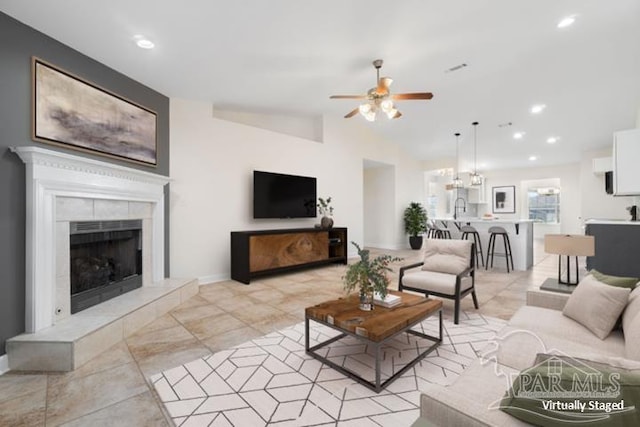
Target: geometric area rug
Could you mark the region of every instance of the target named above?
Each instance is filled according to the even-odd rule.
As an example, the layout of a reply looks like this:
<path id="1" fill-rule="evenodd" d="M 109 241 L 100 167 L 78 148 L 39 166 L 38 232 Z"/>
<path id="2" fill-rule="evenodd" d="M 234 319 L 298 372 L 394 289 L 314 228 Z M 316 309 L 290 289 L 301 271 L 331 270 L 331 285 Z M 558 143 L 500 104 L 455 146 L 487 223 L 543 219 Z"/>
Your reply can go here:
<path id="1" fill-rule="evenodd" d="M 443 313 L 443 343 L 378 394 L 306 354 L 304 348 L 304 322 L 151 376 L 151 380 L 160 399 L 176 426 L 184 427 L 207 426 L 285 426 L 289 427 L 316 426 L 409 426 L 419 417 L 419 393 L 426 382 L 445 386 L 452 383 L 466 367 L 476 360 L 480 351 L 507 322 L 472 312 L 461 314 L 460 324 L 456 325 Z M 371 350 L 361 341 L 351 337 L 345 337 L 318 351 L 325 357 L 366 377 L 372 377 L 374 364 Z M 383 348 L 382 374 L 384 378 L 399 369 L 429 342 L 410 334 L 402 334 Z M 310 321 L 310 346 L 338 334 L 335 330 Z M 438 319 L 435 315 L 413 328 L 425 334 L 437 335 Z"/>

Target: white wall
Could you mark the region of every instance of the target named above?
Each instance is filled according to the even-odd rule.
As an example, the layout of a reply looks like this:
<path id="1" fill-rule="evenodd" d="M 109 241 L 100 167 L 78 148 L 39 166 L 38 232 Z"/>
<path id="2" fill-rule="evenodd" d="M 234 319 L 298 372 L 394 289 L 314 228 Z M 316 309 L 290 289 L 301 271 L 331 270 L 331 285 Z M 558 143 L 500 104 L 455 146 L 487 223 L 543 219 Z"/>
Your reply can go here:
<path id="1" fill-rule="evenodd" d="M 213 108 L 212 111 L 213 117 L 259 128 L 315 141 L 322 142 L 322 116 L 309 117 L 305 116 L 296 116 L 277 114 L 269 114 Z"/>
<path id="2" fill-rule="evenodd" d="M 634 204 L 634 197 L 626 196 L 615 197 L 605 193 L 605 179 L 604 174 L 593 174 L 593 159 L 601 157 L 612 157 L 612 147 L 606 149 L 595 151 L 584 152 L 582 156 L 581 167 L 581 179 L 583 190 L 581 209 L 583 218 L 586 220 L 590 218 L 609 219 L 630 219 L 626 207 Z"/>
<path id="3" fill-rule="evenodd" d="M 436 207 L 436 217 L 442 218 L 451 216 L 453 214 L 450 211 L 452 207 L 450 202 L 451 196 L 451 191 L 446 189 L 447 184 L 450 184 L 453 178 L 451 175 L 441 175 L 434 171 L 430 170 L 424 173 L 425 185 L 425 197 L 434 196 L 437 198 Z"/>
<path id="4" fill-rule="evenodd" d="M 400 213 L 411 200 L 419 200 L 423 193 L 422 173 L 419 162 L 414 161 L 394 144 L 375 138 L 365 123 L 339 118 L 325 118 L 323 122 L 323 143 L 214 118 L 210 104 L 177 99 L 171 99 L 171 252 L 170 256 L 172 277 L 198 277 L 203 282 L 221 280 L 230 277 L 230 232 L 236 230 L 306 227 L 312 227 L 320 219 L 280 220 L 253 220 L 252 215 L 252 173 L 253 169 L 318 177 L 318 197 L 333 197 L 335 226 L 349 227 L 349 241 L 363 242 L 363 158 L 396 166 L 395 199 L 390 201 Z M 401 221 L 397 219 L 389 228 L 395 231 L 394 241 L 404 240 Z M 355 252 L 350 246 L 350 255 Z"/>
<path id="5" fill-rule="evenodd" d="M 369 247 L 384 248 L 394 248 L 396 244 L 396 229 L 388 226 L 388 224 L 396 224 L 395 189 L 395 167 L 391 166 L 382 166 L 365 168 L 363 172 L 363 185 L 364 207 L 363 223 L 364 229 L 364 244 Z"/>
<path id="6" fill-rule="evenodd" d="M 523 182 L 530 181 L 535 181 L 539 183 L 550 182 L 549 179 L 558 178 L 560 182 L 561 194 L 560 233 L 582 234 L 581 205 L 581 187 L 580 178 L 581 174 L 580 163 L 566 165 L 558 166 L 489 171 L 484 174 L 486 180 L 487 204 L 479 206 L 477 215 L 481 216 L 486 213 L 492 213 L 492 187 L 514 185 L 516 189 L 516 214 L 494 214 L 500 218 L 511 219 L 520 219 L 528 217 L 526 192 L 529 185 L 525 184 L 523 189 Z"/>

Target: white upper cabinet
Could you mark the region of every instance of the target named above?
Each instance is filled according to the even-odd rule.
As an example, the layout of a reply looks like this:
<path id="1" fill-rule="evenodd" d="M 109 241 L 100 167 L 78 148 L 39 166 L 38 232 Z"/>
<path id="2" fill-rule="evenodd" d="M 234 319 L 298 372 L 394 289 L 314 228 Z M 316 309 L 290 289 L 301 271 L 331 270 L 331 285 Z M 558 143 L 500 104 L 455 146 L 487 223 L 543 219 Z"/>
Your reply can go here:
<path id="1" fill-rule="evenodd" d="M 613 156 L 613 163 L 614 195 L 619 196 L 640 195 L 640 129 L 633 129 L 614 133 Z"/>
<path id="2" fill-rule="evenodd" d="M 486 198 L 486 193 L 484 179 L 483 182 L 480 186 L 476 186 L 468 187 L 468 203 L 475 204 L 483 204 L 487 203 Z"/>
<path id="3" fill-rule="evenodd" d="M 600 175 L 613 170 L 613 157 L 604 157 L 602 158 L 593 158 L 593 173 L 599 175 Z"/>

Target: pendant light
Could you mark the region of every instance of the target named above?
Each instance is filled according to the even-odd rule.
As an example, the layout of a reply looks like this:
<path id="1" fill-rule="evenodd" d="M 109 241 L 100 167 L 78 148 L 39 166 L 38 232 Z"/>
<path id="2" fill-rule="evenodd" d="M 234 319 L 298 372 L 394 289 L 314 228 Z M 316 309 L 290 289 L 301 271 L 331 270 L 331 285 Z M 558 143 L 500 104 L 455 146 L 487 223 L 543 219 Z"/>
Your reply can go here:
<path id="1" fill-rule="evenodd" d="M 482 185 L 483 181 L 483 177 L 477 172 L 477 128 L 478 122 L 473 122 L 472 124 L 474 128 L 474 169 L 471 175 L 470 184 L 473 186 L 478 186 Z"/>
<path id="2" fill-rule="evenodd" d="M 456 141 L 456 156 L 455 177 L 452 183 L 452 187 L 457 189 L 458 188 L 463 188 L 464 185 L 462 180 L 459 177 L 459 139 L 460 133 L 455 133 Z"/>

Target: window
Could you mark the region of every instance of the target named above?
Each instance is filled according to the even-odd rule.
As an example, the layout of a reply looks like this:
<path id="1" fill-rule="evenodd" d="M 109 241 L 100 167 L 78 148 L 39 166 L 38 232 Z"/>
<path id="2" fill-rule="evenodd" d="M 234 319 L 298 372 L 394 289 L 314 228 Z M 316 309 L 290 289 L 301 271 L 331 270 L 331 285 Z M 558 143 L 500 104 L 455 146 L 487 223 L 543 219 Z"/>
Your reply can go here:
<path id="1" fill-rule="evenodd" d="M 426 202 L 427 208 L 426 207 L 428 218 L 434 218 L 438 216 L 437 213 L 437 207 L 438 197 L 435 195 L 429 195 L 427 198 L 427 204 Z"/>
<path id="2" fill-rule="evenodd" d="M 529 218 L 537 222 L 556 224 L 560 222 L 560 190 L 557 188 L 534 188 L 528 190 L 528 200 Z"/>
<path id="3" fill-rule="evenodd" d="M 428 193 L 426 199 L 426 207 L 428 218 L 434 218 L 438 216 L 437 213 L 438 198 L 437 194 L 438 184 L 437 182 L 428 182 Z"/>

